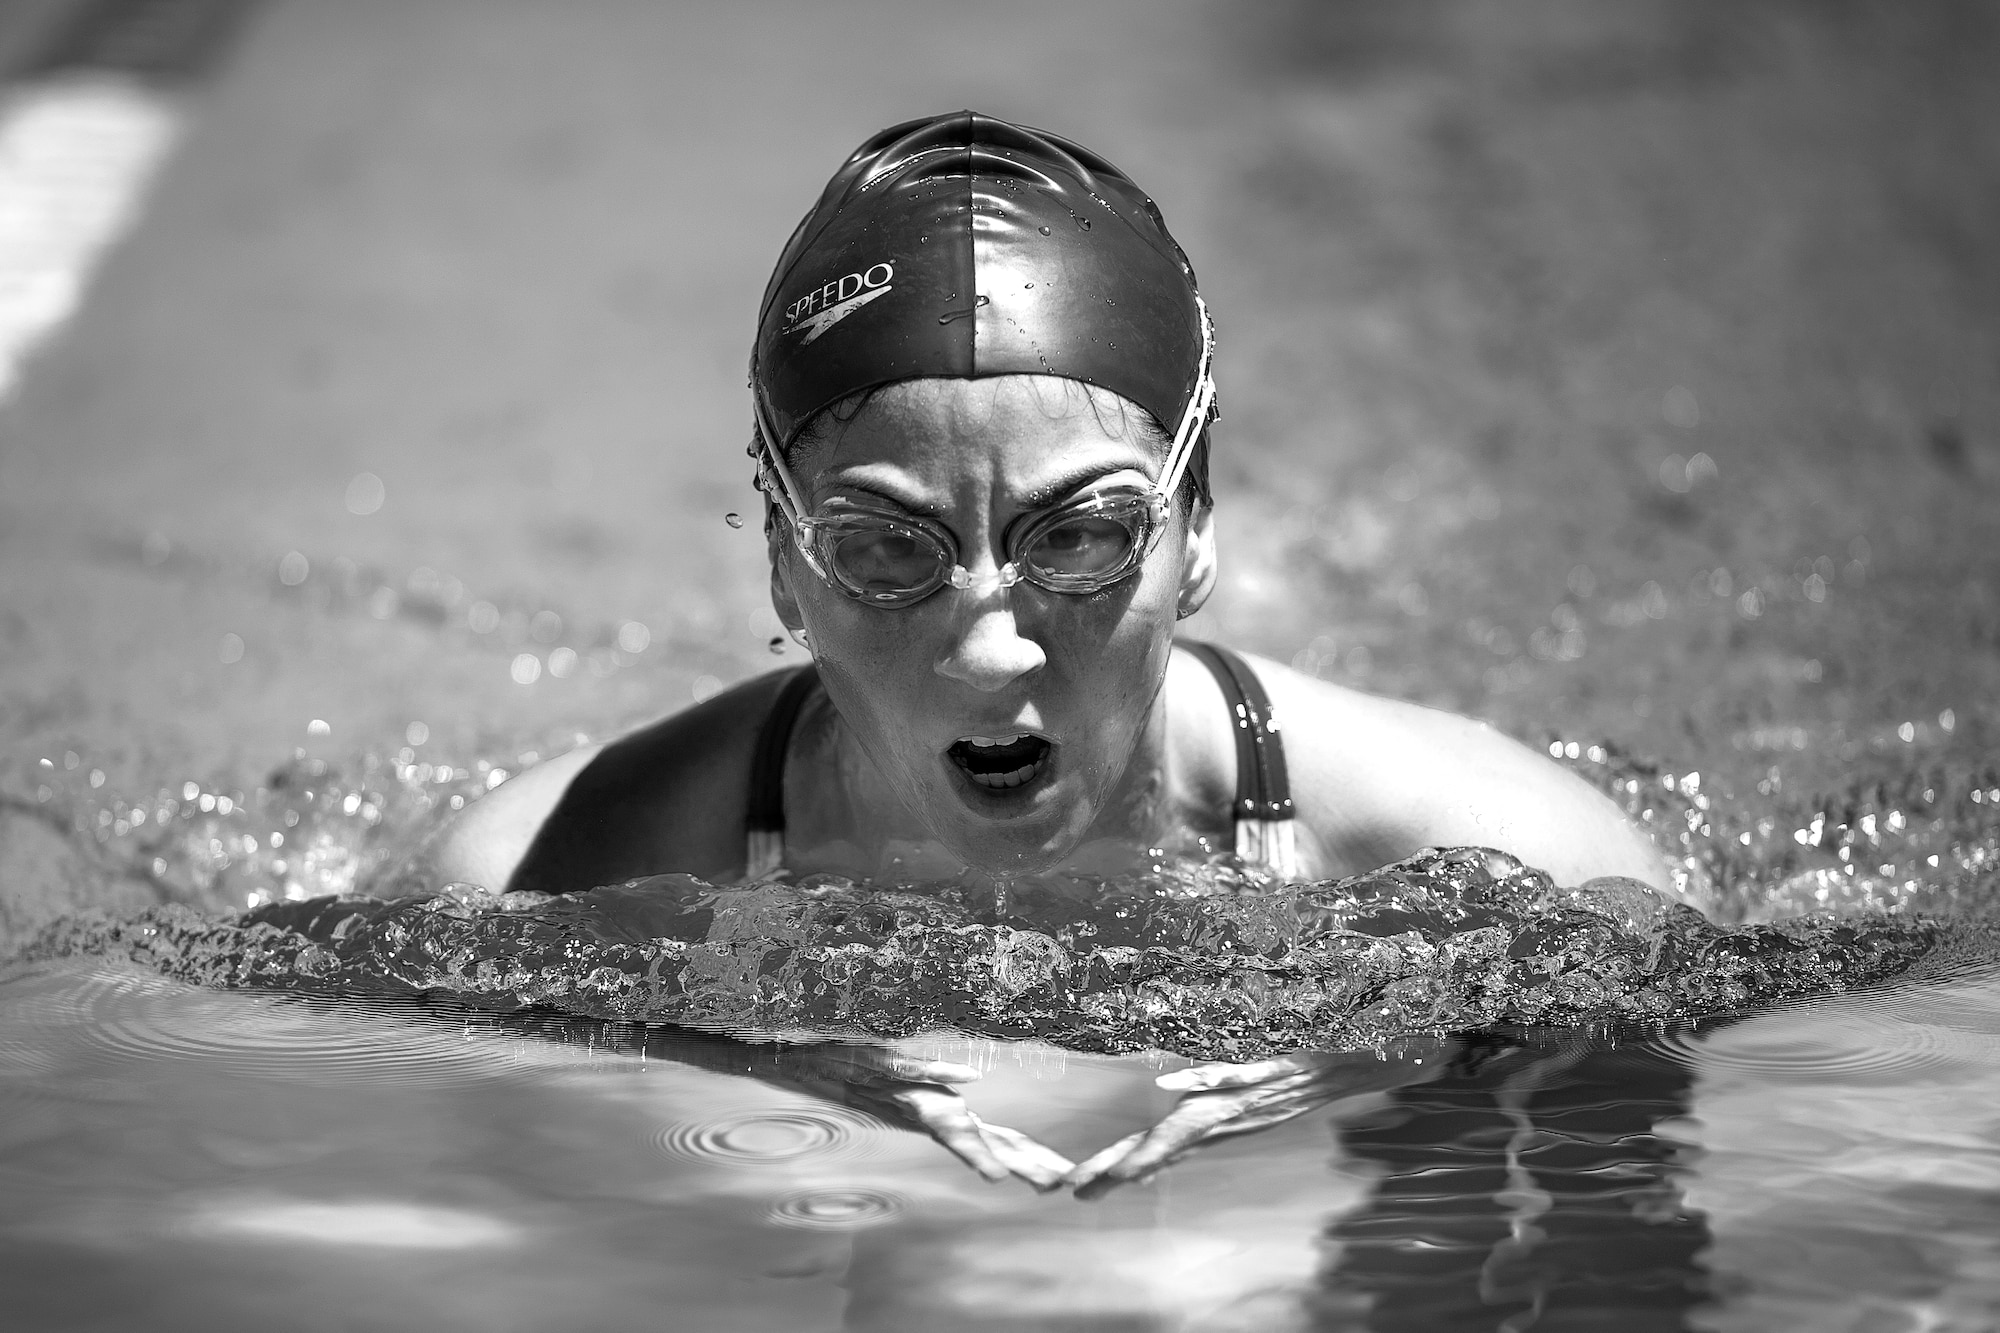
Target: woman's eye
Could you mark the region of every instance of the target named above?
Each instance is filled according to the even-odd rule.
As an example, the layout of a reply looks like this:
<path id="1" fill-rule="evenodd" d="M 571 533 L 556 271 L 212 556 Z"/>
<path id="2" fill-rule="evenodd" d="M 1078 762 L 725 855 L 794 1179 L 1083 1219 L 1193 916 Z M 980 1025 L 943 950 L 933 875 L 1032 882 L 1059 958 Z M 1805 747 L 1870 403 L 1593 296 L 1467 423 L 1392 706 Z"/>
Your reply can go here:
<path id="1" fill-rule="evenodd" d="M 1026 555 L 1030 563 L 1045 570 L 1062 573 L 1089 574 L 1113 568 L 1124 559 L 1131 545 L 1132 534 L 1120 523 L 1102 517 L 1076 517 L 1056 524 L 1039 535 L 1034 546 Z"/>
<path id="2" fill-rule="evenodd" d="M 835 560 L 846 579 L 863 588 L 906 588 L 922 583 L 939 564 L 939 552 L 929 544 L 902 533 L 879 531 L 852 533 L 841 539 L 835 549 Z"/>

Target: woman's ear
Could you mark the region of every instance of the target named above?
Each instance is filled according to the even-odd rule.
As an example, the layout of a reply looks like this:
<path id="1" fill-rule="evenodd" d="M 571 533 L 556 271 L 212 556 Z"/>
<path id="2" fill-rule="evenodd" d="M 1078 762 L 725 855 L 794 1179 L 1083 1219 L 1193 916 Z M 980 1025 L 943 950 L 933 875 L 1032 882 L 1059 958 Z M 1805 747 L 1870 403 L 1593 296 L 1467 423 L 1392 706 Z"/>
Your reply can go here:
<path id="1" fill-rule="evenodd" d="M 1187 523 L 1183 569 L 1177 607 L 1177 617 L 1184 619 L 1199 611 L 1213 589 L 1217 575 L 1217 555 L 1212 504 L 1196 502 Z"/>

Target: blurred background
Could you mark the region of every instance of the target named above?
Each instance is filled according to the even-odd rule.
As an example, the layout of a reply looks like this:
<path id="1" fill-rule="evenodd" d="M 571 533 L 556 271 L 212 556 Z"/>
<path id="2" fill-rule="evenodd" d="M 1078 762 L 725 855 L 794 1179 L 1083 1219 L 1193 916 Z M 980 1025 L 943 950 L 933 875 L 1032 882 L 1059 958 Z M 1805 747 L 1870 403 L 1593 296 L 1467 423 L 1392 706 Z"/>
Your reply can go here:
<path id="1" fill-rule="evenodd" d="M 748 340 L 769 264 L 825 178 L 863 136 L 902 118 L 966 105 L 1079 138 L 1148 188 L 1193 260 L 1219 325 L 1223 418 L 1214 455 L 1227 574 L 1194 630 L 1337 680 L 1485 716 L 1535 743 L 1598 742 L 1706 776 L 1711 794 L 1907 777 L 1929 763 L 1989 764 L 2000 655 L 2000 248 L 2000 7 L 1841 0 L 1420 0 L 677 4 L 628 0 L 0 0 L 0 378 L 0 765 L 20 803 L 55 778 L 79 793 L 252 786 L 299 747 L 340 761 L 404 750 L 511 768 L 781 665 L 746 457 Z M 0 810 L 0 898 L 15 928 L 83 894 L 40 825 Z"/>

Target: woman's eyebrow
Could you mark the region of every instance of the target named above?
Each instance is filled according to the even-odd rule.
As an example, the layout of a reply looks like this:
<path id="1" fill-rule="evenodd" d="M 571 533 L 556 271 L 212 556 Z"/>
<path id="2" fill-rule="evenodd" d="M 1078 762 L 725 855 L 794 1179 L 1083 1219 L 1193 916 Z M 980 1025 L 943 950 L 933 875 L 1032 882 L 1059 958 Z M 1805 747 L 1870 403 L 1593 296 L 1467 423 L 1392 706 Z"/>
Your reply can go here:
<path id="1" fill-rule="evenodd" d="M 1086 465 L 1038 487 L 1022 496 L 1023 507 L 1031 509 L 1047 507 L 1083 488 L 1090 483 L 1118 473 L 1142 471 L 1135 464 L 1128 462 L 1123 463 Z"/>
<path id="2" fill-rule="evenodd" d="M 876 482 L 859 481 L 835 475 L 814 489 L 821 495 L 831 491 L 848 492 L 860 492 L 885 501 L 914 515 L 932 518 L 939 518 L 942 511 L 937 505 L 916 499 Z"/>

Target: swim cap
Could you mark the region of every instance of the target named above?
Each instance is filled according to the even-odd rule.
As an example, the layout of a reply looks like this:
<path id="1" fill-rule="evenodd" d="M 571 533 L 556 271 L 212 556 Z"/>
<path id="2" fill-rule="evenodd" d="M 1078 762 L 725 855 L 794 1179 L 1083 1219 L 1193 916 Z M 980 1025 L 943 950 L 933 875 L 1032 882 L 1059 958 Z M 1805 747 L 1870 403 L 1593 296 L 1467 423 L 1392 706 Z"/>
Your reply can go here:
<path id="1" fill-rule="evenodd" d="M 1208 370 L 1213 341 L 1191 267 L 1151 199 L 1106 160 L 1065 139 L 968 111 L 904 122 L 872 137 L 849 158 L 790 238 L 764 295 L 750 372 L 759 421 L 771 447 L 782 452 L 814 413 L 860 390 L 909 378 L 1050 374 L 1100 385 L 1147 409 L 1169 432 L 1192 436 L 1213 412 Z M 1195 478 L 1205 499 L 1206 477 L 1198 459 Z M 1204 420 L 1183 422 L 1192 407 Z"/>

